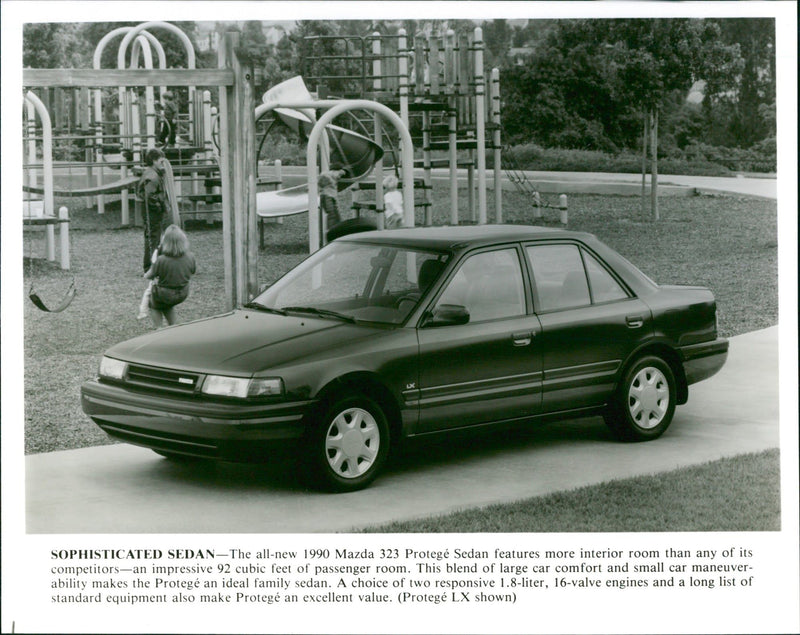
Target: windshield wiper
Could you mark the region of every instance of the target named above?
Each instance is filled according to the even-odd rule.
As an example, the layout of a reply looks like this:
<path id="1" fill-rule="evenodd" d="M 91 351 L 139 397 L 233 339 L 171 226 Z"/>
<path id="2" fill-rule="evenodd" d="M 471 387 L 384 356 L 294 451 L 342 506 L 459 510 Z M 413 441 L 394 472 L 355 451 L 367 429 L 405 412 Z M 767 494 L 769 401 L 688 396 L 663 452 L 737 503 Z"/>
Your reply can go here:
<path id="1" fill-rule="evenodd" d="M 303 306 L 289 306 L 280 309 L 285 312 L 290 312 L 307 313 L 323 317 L 330 317 L 343 320 L 352 323 L 356 323 L 356 319 L 352 316 L 340 313 L 335 311 L 313 307 Z"/>
<path id="2" fill-rule="evenodd" d="M 256 309 L 264 311 L 281 315 L 286 315 L 285 310 L 281 309 L 272 308 L 262 304 L 256 301 L 251 301 L 243 305 L 244 308 L 249 308 Z"/>

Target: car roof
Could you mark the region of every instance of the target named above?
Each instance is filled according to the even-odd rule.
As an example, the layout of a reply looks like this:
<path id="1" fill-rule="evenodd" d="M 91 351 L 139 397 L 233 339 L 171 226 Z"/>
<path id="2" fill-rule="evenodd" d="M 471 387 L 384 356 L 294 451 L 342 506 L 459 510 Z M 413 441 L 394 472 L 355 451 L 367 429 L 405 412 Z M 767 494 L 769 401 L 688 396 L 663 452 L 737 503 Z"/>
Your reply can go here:
<path id="1" fill-rule="evenodd" d="M 383 244 L 402 245 L 408 247 L 424 248 L 438 250 L 454 250 L 491 245 L 500 243 L 541 239 L 576 238 L 586 241 L 593 238 L 590 234 L 555 228 L 520 225 L 483 224 L 485 225 L 427 227 L 403 228 L 379 231 L 372 231 L 348 235 L 339 239 L 351 242 L 379 242 Z"/>

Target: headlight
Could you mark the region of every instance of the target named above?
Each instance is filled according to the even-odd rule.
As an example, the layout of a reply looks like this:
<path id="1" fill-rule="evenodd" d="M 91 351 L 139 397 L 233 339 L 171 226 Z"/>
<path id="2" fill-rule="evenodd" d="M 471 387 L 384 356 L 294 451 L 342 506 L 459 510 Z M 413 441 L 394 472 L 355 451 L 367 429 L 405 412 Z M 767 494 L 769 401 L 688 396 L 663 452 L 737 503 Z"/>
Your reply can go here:
<path id="1" fill-rule="evenodd" d="M 252 398 L 283 395 L 283 383 L 281 378 L 241 378 L 213 375 L 207 375 L 201 390 L 205 394 L 227 397 L 242 398 Z"/>
<path id="2" fill-rule="evenodd" d="M 128 364 L 122 361 L 103 356 L 100 363 L 99 374 L 101 377 L 118 380 L 122 380 L 124 378 Z"/>

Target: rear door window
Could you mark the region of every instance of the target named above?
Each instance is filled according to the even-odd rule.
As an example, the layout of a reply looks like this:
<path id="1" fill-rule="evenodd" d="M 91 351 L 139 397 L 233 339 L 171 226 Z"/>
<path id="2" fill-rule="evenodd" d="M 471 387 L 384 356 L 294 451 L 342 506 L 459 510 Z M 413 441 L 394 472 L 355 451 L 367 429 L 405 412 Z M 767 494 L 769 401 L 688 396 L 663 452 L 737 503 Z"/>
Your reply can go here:
<path id="1" fill-rule="evenodd" d="M 562 244 L 528 246 L 526 250 L 531 261 L 535 285 L 539 303 L 538 311 L 549 311 L 579 307 L 592 304 L 585 270 L 579 249 L 576 245 Z"/>
<path id="2" fill-rule="evenodd" d="M 589 281 L 593 303 L 596 304 L 624 299 L 628 297 L 627 293 L 624 289 L 597 260 L 597 259 L 585 250 L 583 254 Z"/>

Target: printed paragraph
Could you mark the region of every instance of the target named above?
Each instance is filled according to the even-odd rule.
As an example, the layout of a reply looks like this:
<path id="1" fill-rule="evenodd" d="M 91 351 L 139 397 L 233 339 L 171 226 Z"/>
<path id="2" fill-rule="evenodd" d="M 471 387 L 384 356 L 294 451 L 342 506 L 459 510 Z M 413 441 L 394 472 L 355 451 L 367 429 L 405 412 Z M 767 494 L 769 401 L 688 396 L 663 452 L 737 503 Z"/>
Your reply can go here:
<path id="1" fill-rule="evenodd" d="M 565 549 L 475 548 L 421 549 L 391 545 L 376 549 L 329 548 L 323 544 L 295 550 L 222 548 L 188 549 L 67 549 L 50 551 L 50 603 L 125 605 L 156 604 L 350 604 L 399 603 L 403 604 L 514 603 L 529 594 L 554 594 L 589 589 L 612 589 L 616 590 L 684 588 L 712 591 L 732 587 L 752 587 L 757 581 L 752 549 L 738 545 L 721 549 L 702 549 L 671 546 L 649 549 Z"/>

